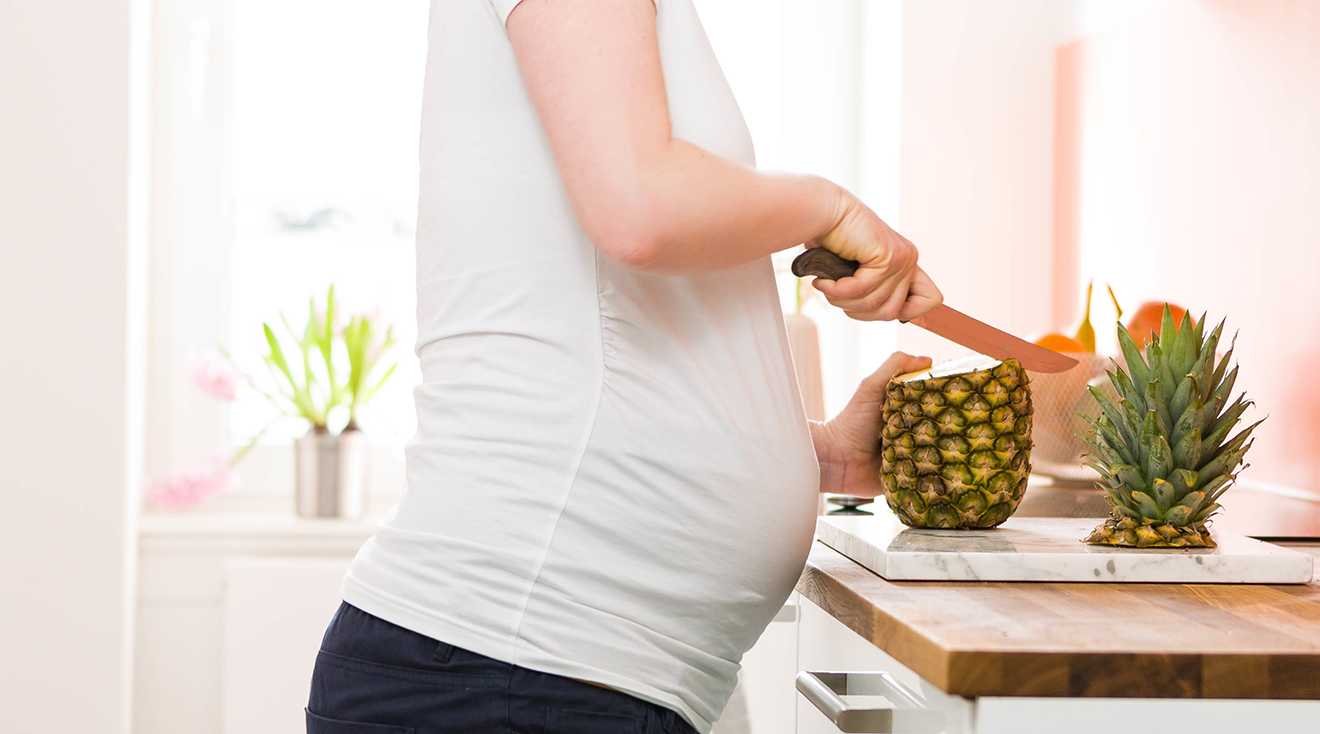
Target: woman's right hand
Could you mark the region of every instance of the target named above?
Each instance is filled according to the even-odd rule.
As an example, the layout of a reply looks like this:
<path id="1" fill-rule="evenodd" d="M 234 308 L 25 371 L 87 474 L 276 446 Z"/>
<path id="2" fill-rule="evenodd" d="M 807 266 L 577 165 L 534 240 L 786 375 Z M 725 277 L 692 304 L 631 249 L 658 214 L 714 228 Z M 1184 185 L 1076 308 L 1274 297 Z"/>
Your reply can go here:
<path id="1" fill-rule="evenodd" d="M 835 281 L 817 278 L 812 285 L 832 304 L 854 319 L 866 321 L 910 320 L 931 311 L 943 302 L 942 294 L 930 278 L 918 265 L 918 251 L 912 243 L 887 225 L 868 207 L 851 194 L 841 189 L 840 217 L 830 230 L 807 243 L 808 247 L 819 246 L 861 264 L 854 275 Z"/>

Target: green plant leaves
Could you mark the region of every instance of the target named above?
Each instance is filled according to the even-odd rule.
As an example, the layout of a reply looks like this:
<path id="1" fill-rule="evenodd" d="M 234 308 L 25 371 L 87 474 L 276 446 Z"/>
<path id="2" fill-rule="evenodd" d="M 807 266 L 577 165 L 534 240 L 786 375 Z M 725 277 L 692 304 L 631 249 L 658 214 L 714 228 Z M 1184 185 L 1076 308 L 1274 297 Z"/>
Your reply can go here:
<path id="1" fill-rule="evenodd" d="M 1190 403 L 1193 395 L 1193 388 L 1195 384 L 1195 379 L 1193 374 L 1190 373 L 1183 378 L 1173 396 L 1166 409 L 1168 412 L 1167 414 L 1175 417 L 1180 416 Z M 1172 426 L 1172 420 L 1168 420 L 1167 423 Z"/>
<path id="2" fill-rule="evenodd" d="M 1234 352 L 1237 335 L 1235 334 L 1229 349 L 1220 360 L 1210 380 L 1203 386 L 1204 394 L 1203 401 L 1209 404 L 1212 396 L 1215 390 L 1223 380 L 1229 363 Z"/>
<path id="3" fill-rule="evenodd" d="M 263 323 L 264 332 L 270 351 L 269 358 L 282 372 L 291 384 L 295 384 L 291 373 L 281 347 L 278 341 L 269 325 Z"/>
<path id="4" fill-rule="evenodd" d="M 1153 380 L 1147 384 L 1145 399 L 1148 407 L 1147 415 L 1155 415 L 1157 422 L 1157 432 L 1162 435 L 1169 435 L 1173 422 L 1169 407 L 1163 398 L 1160 382 Z"/>
<path id="5" fill-rule="evenodd" d="M 1210 517 L 1213 513 L 1222 508 L 1221 504 L 1213 503 L 1209 503 L 1204 506 L 1191 517 L 1189 522 L 1193 524 L 1203 522 Z"/>
<path id="6" fill-rule="evenodd" d="M 1238 434 L 1218 451 L 1215 456 L 1202 466 L 1198 471 L 1198 484 L 1203 484 L 1208 480 L 1222 473 L 1230 473 L 1241 460 L 1251 445 L 1246 441 L 1250 435 L 1264 420 L 1254 423 Z"/>
<path id="7" fill-rule="evenodd" d="M 1183 436 L 1174 446 L 1172 450 L 1173 463 L 1177 468 L 1186 469 L 1196 469 L 1201 457 L 1202 445 L 1200 430 L 1192 430 Z"/>
<path id="8" fill-rule="evenodd" d="M 1238 367 L 1235 366 L 1215 389 L 1212 394 L 1210 401 L 1207 405 L 1207 414 L 1213 419 L 1217 419 L 1221 410 L 1226 403 L 1234 385 L 1238 372 Z"/>
<path id="9" fill-rule="evenodd" d="M 398 366 L 398 362 L 389 367 L 377 383 L 367 394 L 363 401 L 365 402 L 370 400 L 393 373 Z"/>
<path id="10" fill-rule="evenodd" d="M 1117 337 L 1132 383 L 1142 385 L 1148 383 L 1148 370 L 1147 365 L 1128 330 L 1120 323 L 1117 327 Z"/>
<path id="11" fill-rule="evenodd" d="M 1236 403 L 1222 414 L 1212 427 L 1205 440 L 1207 445 L 1212 447 L 1216 450 L 1231 430 L 1238 422 L 1241 415 L 1252 402 L 1240 397 Z"/>
<path id="12" fill-rule="evenodd" d="M 1129 492 L 1134 489 L 1146 489 L 1149 485 L 1135 466 L 1124 464 L 1114 468 L 1113 472 L 1128 491 Z"/>
<path id="13" fill-rule="evenodd" d="M 1185 312 L 1180 323 L 1172 336 L 1172 340 L 1168 352 L 1168 360 L 1171 372 L 1176 376 L 1186 375 L 1191 369 L 1198 355 L 1200 345 L 1199 340 L 1194 341 L 1196 330 L 1192 323 L 1190 313 Z M 1165 308 L 1164 323 L 1172 323 L 1172 317 L 1167 304 Z M 1168 330 L 1161 333 L 1168 334 Z"/>
<path id="14" fill-rule="evenodd" d="M 1192 401 L 1175 421 L 1171 435 L 1175 445 L 1183 440 L 1189 432 L 1195 430 L 1199 432 L 1204 429 L 1205 418 L 1203 406 L 1198 398 Z"/>
<path id="15" fill-rule="evenodd" d="M 332 283 L 328 288 L 324 326 L 318 330 L 317 346 L 322 356 L 326 370 L 328 383 L 332 392 L 331 402 L 336 402 L 334 394 L 337 383 L 333 357 L 334 329 L 337 314 L 334 296 L 334 287 Z M 313 304 L 310 318 L 314 319 L 317 315 Z M 313 323 L 309 319 L 309 324 Z"/>
<path id="16" fill-rule="evenodd" d="M 1113 362 L 1115 369 L 1106 373 L 1118 396 L 1133 403 L 1140 413 L 1144 413 L 1147 409 L 1144 397 L 1126 373 L 1119 369 L 1117 363 Z"/>
<path id="17" fill-rule="evenodd" d="M 344 330 L 343 337 L 349 361 L 349 373 L 346 384 L 351 425 L 355 423 L 358 408 L 371 400 L 377 392 L 395 371 L 399 363 L 392 364 L 371 388 L 365 387 L 382 354 L 396 343 L 392 325 L 386 328 L 383 336 L 377 337 L 379 326 L 368 315 L 360 314 L 354 316 Z"/>
<path id="18" fill-rule="evenodd" d="M 325 311 L 318 310 L 315 298 L 308 298 L 307 321 L 297 330 L 281 311 L 279 316 L 285 330 L 296 345 L 300 362 L 295 364 L 291 357 L 295 352 L 285 349 L 269 324 L 263 323 L 264 336 L 270 352 L 262 357 L 276 384 L 279 396 L 288 401 L 288 406 L 269 394 L 261 392 L 284 415 L 306 419 L 315 427 L 326 428 L 330 411 L 343 404 L 349 407 L 349 426 L 355 425 L 357 409 L 369 401 L 394 372 L 399 363 L 392 364 L 368 391 L 364 385 L 383 354 L 396 343 L 391 325 L 382 334 L 378 318 L 362 314 L 351 317 L 348 325 L 339 330 L 340 306 L 332 283 L 326 291 Z M 340 353 L 348 357 L 348 374 L 343 374 Z"/>
<path id="19" fill-rule="evenodd" d="M 1133 491 L 1131 495 L 1133 503 L 1142 517 L 1156 519 L 1162 518 L 1163 514 L 1154 499 L 1146 493 L 1141 491 Z"/>
<path id="20" fill-rule="evenodd" d="M 1164 515 L 1164 521 L 1177 526 L 1184 526 L 1189 522 L 1193 512 L 1192 508 L 1180 504 L 1169 509 Z"/>

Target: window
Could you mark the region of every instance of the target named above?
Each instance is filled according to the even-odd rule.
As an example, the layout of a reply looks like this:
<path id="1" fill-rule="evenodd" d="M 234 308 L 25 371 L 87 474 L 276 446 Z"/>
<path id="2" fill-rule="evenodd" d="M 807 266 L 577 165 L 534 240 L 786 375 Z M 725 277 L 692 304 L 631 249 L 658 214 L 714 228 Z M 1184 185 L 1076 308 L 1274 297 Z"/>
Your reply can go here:
<path id="1" fill-rule="evenodd" d="M 392 351 L 401 366 L 360 417 L 373 442 L 400 446 L 416 429 L 411 387 L 422 379 L 412 350 L 416 337 L 413 240 L 417 195 L 417 159 L 428 6 L 426 0 L 232 0 L 232 107 L 231 111 L 232 213 L 231 352 L 241 364 L 261 366 L 261 322 L 280 328 L 277 315 L 281 310 L 296 326 L 306 319 L 309 295 L 323 303 L 327 285 L 333 282 L 342 304 L 353 312 L 378 308 L 400 339 Z M 234 403 L 229 428 L 238 439 L 256 434 L 278 413 L 265 401 L 251 400 Z M 262 440 L 286 443 L 306 430 L 296 420 L 278 421 Z"/>

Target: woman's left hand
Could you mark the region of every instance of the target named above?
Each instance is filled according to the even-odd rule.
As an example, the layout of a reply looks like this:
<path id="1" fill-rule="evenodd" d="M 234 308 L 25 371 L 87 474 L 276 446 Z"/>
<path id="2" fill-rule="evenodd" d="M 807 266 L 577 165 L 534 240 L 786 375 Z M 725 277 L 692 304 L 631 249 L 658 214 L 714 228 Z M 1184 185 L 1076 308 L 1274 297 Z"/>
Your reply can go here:
<path id="1" fill-rule="evenodd" d="M 820 492 L 870 498 L 881 495 L 880 470 L 881 463 L 879 437 L 883 419 L 882 411 L 888 383 L 896 375 L 928 368 L 932 359 L 895 352 L 872 374 L 862 381 L 853 397 L 840 413 L 826 422 L 810 424 L 821 473 Z"/>

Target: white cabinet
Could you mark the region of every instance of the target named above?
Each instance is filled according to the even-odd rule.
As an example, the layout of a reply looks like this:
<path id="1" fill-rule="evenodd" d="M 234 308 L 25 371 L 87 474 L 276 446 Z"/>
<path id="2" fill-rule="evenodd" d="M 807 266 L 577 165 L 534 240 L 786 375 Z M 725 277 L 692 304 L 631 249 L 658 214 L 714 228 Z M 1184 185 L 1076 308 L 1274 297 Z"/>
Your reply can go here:
<path id="1" fill-rule="evenodd" d="M 796 599 L 792 598 L 768 626 L 752 649 L 744 655 L 738 685 L 731 700 L 711 734 L 794 734 L 796 697 L 785 692 L 791 692 L 797 669 L 797 612 Z"/>
<path id="2" fill-rule="evenodd" d="M 302 709 L 306 702 L 310 674 L 324 629 L 339 601 L 339 583 L 350 560 L 375 527 L 371 522 L 301 519 L 290 516 L 155 514 L 143 516 L 140 527 L 137 627 L 135 637 L 133 734 L 293 734 L 304 729 Z"/>
<path id="3" fill-rule="evenodd" d="M 928 706 L 944 713 L 946 734 L 972 734 L 975 730 L 970 719 L 974 708 L 972 700 L 947 695 L 927 683 L 915 673 L 835 619 L 807 598 L 801 596 L 799 606 L 798 639 L 798 668 L 805 671 L 844 672 L 889 672 L 902 685 L 925 700 Z M 837 734 L 840 730 L 801 694 L 797 694 L 797 734 Z M 886 701 L 871 697 L 847 696 L 848 704 L 880 706 L 888 705 Z"/>
<path id="4" fill-rule="evenodd" d="M 803 596 L 799 602 L 798 645 L 798 668 L 807 671 L 854 672 L 886 671 L 921 698 L 927 706 L 944 714 L 946 734 L 1110 734 L 1126 722 L 1161 722 L 1160 726 L 1193 729 L 1199 734 L 1240 734 L 1247 731 L 1269 734 L 1312 734 L 1320 729 L 1320 701 L 1189 699 L 988 697 L 975 699 L 949 696 L 851 630 Z M 799 693 L 797 697 L 797 734 L 837 734 L 840 730 Z M 885 701 L 848 696 L 849 705 L 888 705 Z"/>
<path id="5" fill-rule="evenodd" d="M 226 586 L 224 596 L 222 703 L 222 734 L 287 734 L 305 729 L 304 711 L 315 661 L 325 629 L 340 602 L 340 587 L 350 558 L 271 558 L 230 560 L 226 565 Z"/>
<path id="6" fill-rule="evenodd" d="M 977 734 L 1112 734 L 1121 721 L 1159 722 L 1178 731 L 1194 731 L 1198 734 L 1241 734 L 1245 732 L 1264 734 L 1313 734 L 1320 729 L 1320 701 L 1194 699 L 1018 698 L 987 697 L 976 700 Z"/>

